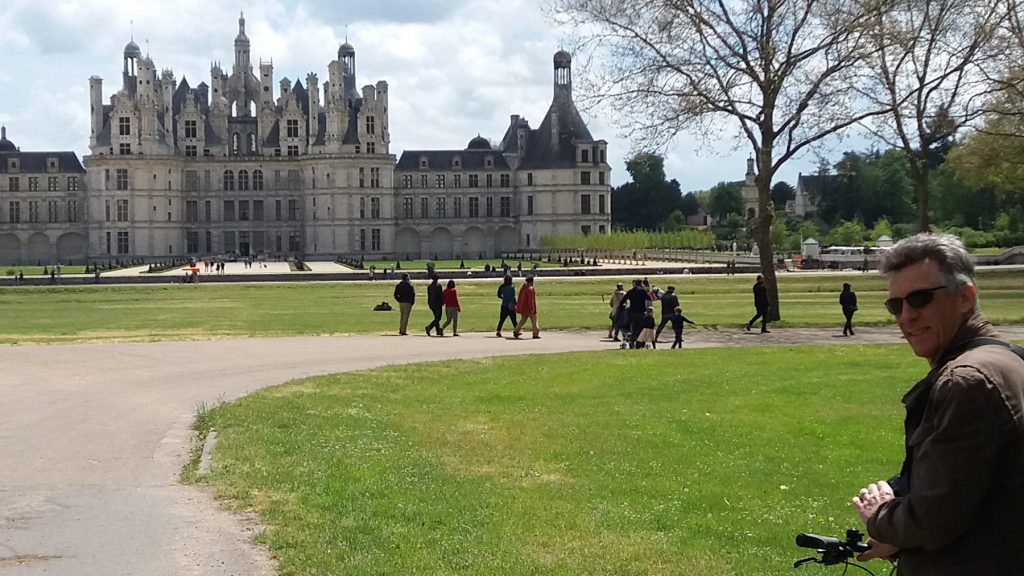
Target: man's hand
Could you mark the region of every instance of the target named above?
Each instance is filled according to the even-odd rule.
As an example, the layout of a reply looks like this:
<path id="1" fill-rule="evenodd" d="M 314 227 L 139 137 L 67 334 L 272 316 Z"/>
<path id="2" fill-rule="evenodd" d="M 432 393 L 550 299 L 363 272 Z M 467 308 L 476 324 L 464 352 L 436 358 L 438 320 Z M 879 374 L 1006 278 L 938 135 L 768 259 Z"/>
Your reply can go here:
<path id="1" fill-rule="evenodd" d="M 879 507 L 885 503 L 895 499 L 894 492 L 888 483 L 884 481 L 879 481 L 864 488 L 859 491 L 858 495 L 851 500 L 852 504 L 857 511 L 862 521 L 866 525 L 868 521 L 875 513 Z"/>
<path id="2" fill-rule="evenodd" d="M 869 550 L 855 557 L 858 561 L 863 562 L 874 559 L 881 559 L 892 560 L 895 555 L 899 552 L 899 548 L 891 545 L 879 542 L 870 537 L 867 542 Z"/>

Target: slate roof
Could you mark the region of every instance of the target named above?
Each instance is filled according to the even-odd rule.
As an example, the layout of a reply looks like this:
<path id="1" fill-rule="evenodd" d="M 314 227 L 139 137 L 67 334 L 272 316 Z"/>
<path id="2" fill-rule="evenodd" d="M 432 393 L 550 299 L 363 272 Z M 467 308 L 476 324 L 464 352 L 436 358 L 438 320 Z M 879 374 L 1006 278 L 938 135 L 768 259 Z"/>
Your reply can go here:
<path id="1" fill-rule="evenodd" d="M 18 158 L 20 164 L 18 173 L 29 174 L 47 174 L 47 161 L 51 158 L 58 158 L 58 173 L 75 173 L 84 174 L 85 170 L 76 153 L 69 151 L 61 151 L 59 152 L 0 152 L 0 173 L 8 173 L 8 158 Z"/>
<path id="2" fill-rule="evenodd" d="M 423 170 L 438 171 L 452 171 L 452 161 L 457 156 L 461 159 L 461 172 L 485 171 L 483 170 L 508 171 L 510 167 L 501 152 L 492 150 L 439 150 L 417 151 L 403 151 L 396 165 L 396 171 L 420 171 L 419 162 L 421 157 L 427 157 L 429 168 Z M 493 160 L 493 168 L 485 168 L 485 156 L 491 156 Z"/>
<path id="3" fill-rule="evenodd" d="M 527 153 L 520 166 L 525 169 L 571 168 L 576 166 L 575 152 L 575 142 L 592 142 L 593 138 L 571 99 L 556 97 L 539 127 L 531 131 L 527 145 Z M 557 137 L 552 137 L 552 114 L 557 114 Z"/>

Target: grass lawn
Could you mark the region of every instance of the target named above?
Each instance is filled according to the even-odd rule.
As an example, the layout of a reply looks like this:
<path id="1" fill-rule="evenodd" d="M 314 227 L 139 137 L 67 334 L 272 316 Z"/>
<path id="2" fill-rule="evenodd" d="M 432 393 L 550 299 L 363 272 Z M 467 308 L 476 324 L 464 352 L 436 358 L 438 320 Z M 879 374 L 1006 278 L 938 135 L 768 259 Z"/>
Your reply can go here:
<path id="1" fill-rule="evenodd" d="M 219 432 L 211 472 L 202 479 L 239 507 L 255 509 L 269 529 L 261 538 L 280 562 L 280 574 L 563 575 L 792 575 L 792 562 L 809 554 L 792 543 L 797 531 L 836 535 L 859 523 L 847 501 L 862 485 L 895 474 L 902 459 L 900 396 L 927 370 L 904 346 L 819 346 L 795 348 L 706 349 L 649 353 L 617 351 L 437 363 L 307 379 L 260 392 L 206 414 L 203 420 Z M 876 561 L 875 572 L 887 575 L 888 566 Z M 808 574 L 840 574 L 811 567 Z"/>
<path id="2" fill-rule="evenodd" d="M 394 281 L 378 282 L 163 285 L 153 286 L 91 286 L 0 287 L 0 308 L 4 315 L 0 344 L 97 341 L 135 341 L 393 332 L 397 330 L 398 312 L 372 312 L 372 307 L 384 300 L 392 303 Z M 780 276 L 782 326 L 841 326 L 844 321 L 837 302 L 842 282 L 850 281 L 859 295 L 859 308 L 854 325 L 884 325 L 892 322 L 882 305 L 885 295 L 884 279 L 871 273 L 847 275 L 809 275 L 789 274 Z M 587 278 L 539 279 L 536 284 L 541 329 L 606 329 L 609 298 L 616 280 Z M 670 278 L 651 277 L 656 286 L 676 285 L 686 316 L 701 324 L 729 327 L 742 326 L 753 314 L 750 277 L 691 276 Z M 983 271 L 979 276 L 984 314 L 996 324 L 1024 324 L 1024 271 Z M 499 315 L 496 293 L 500 280 L 459 282 L 461 304 L 460 331 L 491 332 Z M 425 282 L 416 282 L 418 299 L 410 322 L 414 332 L 429 322 L 430 315 L 425 303 Z"/>
<path id="3" fill-rule="evenodd" d="M 23 266 L 12 265 L 8 266 L 0 266 L 3 276 L 16 276 L 19 272 L 23 273 L 25 277 L 34 276 L 48 276 L 50 272 L 50 266 Z M 61 265 L 61 274 L 85 274 L 85 265 Z M 47 269 L 44 275 L 44 268 Z"/>

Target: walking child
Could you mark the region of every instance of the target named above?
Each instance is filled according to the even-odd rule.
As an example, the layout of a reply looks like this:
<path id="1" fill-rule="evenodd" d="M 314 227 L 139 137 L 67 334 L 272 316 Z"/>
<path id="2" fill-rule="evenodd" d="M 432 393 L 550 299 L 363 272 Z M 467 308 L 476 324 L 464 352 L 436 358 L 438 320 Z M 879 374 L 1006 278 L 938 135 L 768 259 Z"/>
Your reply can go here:
<path id="1" fill-rule="evenodd" d="M 672 327 L 675 335 L 675 339 L 671 347 L 672 349 L 681 348 L 683 340 L 684 323 L 688 323 L 695 326 L 696 324 L 683 315 L 681 307 L 676 307 L 674 310 L 674 314 L 671 318 Z"/>
<path id="2" fill-rule="evenodd" d="M 637 340 L 637 349 L 645 348 L 648 343 L 651 345 L 652 349 L 656 349 L 656 341 L 655 332 L 656 322 L 653 315 L 653 309 L 647 308 L 644 314 L 641 324 L 642 329 Z"/>

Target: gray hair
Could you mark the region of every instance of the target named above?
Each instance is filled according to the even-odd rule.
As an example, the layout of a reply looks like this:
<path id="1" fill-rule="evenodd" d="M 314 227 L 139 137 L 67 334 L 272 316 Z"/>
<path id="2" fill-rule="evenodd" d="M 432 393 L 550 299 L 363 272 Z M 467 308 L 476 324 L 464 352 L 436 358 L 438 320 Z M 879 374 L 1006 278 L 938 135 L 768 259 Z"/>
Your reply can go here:
<path id="1" fill-rule="evenodd" d="M 881 256 L 879 264 L 879 271 L 888 277 L 905 268 L 922 261 L 929 260 L 936 263 L 949 292 L 954 292 L 963 286 L 976 285 L 976 276 L 974 263 L 958 237 L 948 234 L 920 233 L 899 241 L 896 245 Z"/>

